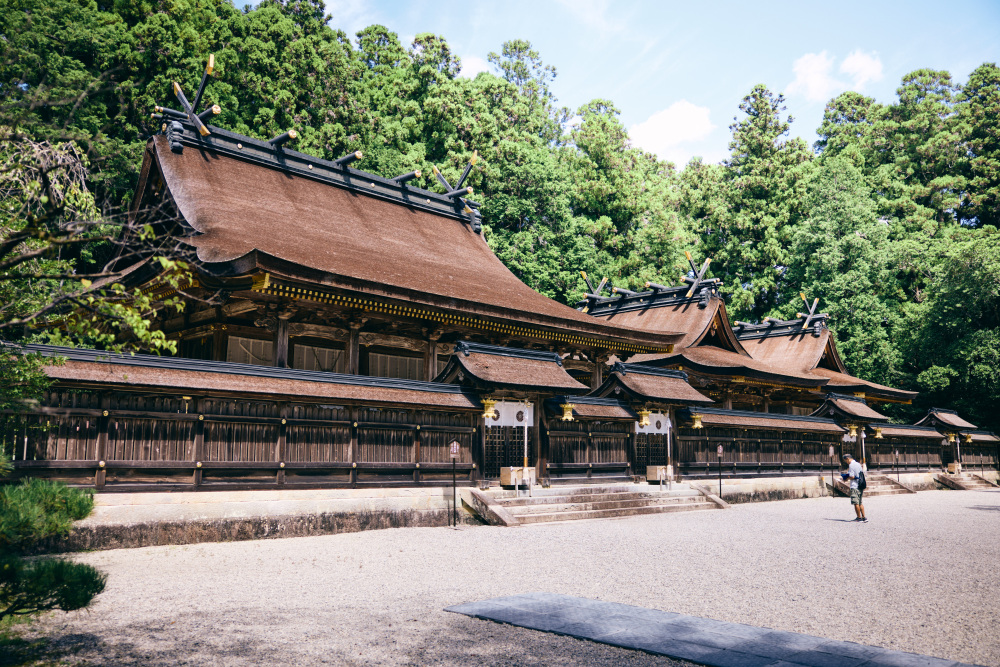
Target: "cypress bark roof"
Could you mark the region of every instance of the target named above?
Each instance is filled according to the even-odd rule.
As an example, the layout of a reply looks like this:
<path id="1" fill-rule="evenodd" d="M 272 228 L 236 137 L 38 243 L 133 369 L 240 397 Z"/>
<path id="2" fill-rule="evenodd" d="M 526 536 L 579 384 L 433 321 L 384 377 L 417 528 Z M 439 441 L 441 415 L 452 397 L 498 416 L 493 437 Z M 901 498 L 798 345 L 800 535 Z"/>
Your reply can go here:
<path id="1" fill-rule="evenodd" d="M 686 368 L 709 374 L 755 378 L 779 384 L 800 386 L 812 388 L 822 386 L 826 383 L 825 379 L 810 373 L 798 372 L 778 367 L 726 350 L 712 346 L 699 346 L 683 349 L 675 353 L 662 355 L 638 355 L 639 359 L 636 363 L 652 366 L 665 366 L 678 364 Z"/>
<path id="2" fill-rule="evenodd" d="M 638 400 L 676 404 L 705 404 L 714 402 L 688 384 L 686 374 L 682 372 L 633 364 L 615 363 L 611 373 L 601 386 L 591 393 L 595 396 L 614 396 L 623 392 Z"/>
<path id="3" fill-rule="evenodd" d="M 164 135 L 152 138 L 145 159 L 155 164 L 192 235 L 186 238 L 211 274 L 233 276 L 266 271 L 321 284 L 524 324 L 528 323 L 569 334 L 656 350 L 667 350 L 681 335 L 664 331 L 644 332 L 601 321 L 548 298 L 523 283 L 500 262 L 482 237 L 454 211 L 454 203 L 441 195 L 400 185 L 376 176 L 212 128 L 212 136 L 195 140 L 185 135 L 186 148 L 181 153 L 172 152 Z"/>
<path id="4" fill-rule="evenodd" d="M 557 396 L 545 400 L 545 407 L 552 415 L 557 416 L 563 413 L 561 405 L 568 403 L 573 405 L 573 414 L 575 418 L 589 420 L 602 420 L 607 419 L 616 420 L 635 421 L 639 417 L 628 406 L 612 398 L 602 398 L 591 396 Z"/>
<path id="5" fill-rule="evenodd" d="M 832 420 L 813 416 L 801 416 L 728 410 L 716 408 L 684 408 L 678 412 L 678 418 L 685 421 L 692 421 L 694 415 L 700 415 L 702 424 L 710 426 L 752 428 L 766 430 L 776 430 L 830 433 L 842 433 L 846 431 Z"/>
<path id="6" fill-rule="evenodd" d="M 847 419 L 856 418 L 871 421 L 888 421 L 888 417 L 876 411 L 867 405 L 865 399 L 857 397 L 831 393 L 827 395 L 826 400 L 812 414 L 816 416 L 829 415 Z"/>
<path id="7" fill-rule="evenodd" d="M 873 433 L 876 427 L 880 429 L 884 437 L 896 437 L 909 438 L 932 439 L 941 440 L 943 436 L 937 431 L 931 428 L 908 425 L 899 425 L 893 424 L 884 426 L 878 425 L 870 425 L 869 428 Z"/>
<path id="8" fill-rule="evenodd" d="M 935 426 L 939 424 L 952 429 L 960 429 L 977 430 L 977 426 L 965 420 L 958 415 L 956 411 L 939 408 L 931 408 L 926 416 L 916 423 L 918 425 Z"/>
<path id="9" fill-rule="evenodd" d="M 103 385 L 182 390 L 186 392 L 231 395 L 259 394 L 266 397 L 274 396 L 368 402 L 386 404 L 402 404 L 460 409 L 481 409 L 480 400 L 475 394 L 456 386 L 414 381 L 279 368 L 148 355 L 120 355 L 100 351 L 37 345 L 28 345 L 23 350 L 67 359 L 66 364 L 45 366 L 45 371 L 51 377 L 65 384 L 86 386 Z"/>
<path id="10" fill-rule="evenodd" d="M 561 357 L 556 353 L 478 344 L 464 341 L 458 343 L 446 367 L 436 378 L 436 382 L 461 384 L 484 390 L 500 389 L 558 391 L 572 393 L 585 393 L 588 388 L 568 374 L 563 367 Z"/>

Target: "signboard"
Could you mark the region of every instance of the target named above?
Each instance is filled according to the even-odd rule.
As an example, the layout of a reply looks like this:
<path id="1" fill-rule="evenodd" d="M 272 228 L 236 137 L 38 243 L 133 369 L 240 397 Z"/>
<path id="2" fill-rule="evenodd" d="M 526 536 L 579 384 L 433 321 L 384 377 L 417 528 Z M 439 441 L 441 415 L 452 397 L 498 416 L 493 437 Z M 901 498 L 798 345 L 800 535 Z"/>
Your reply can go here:
<path id="1" fill-rule="evenodd" d="M 668 416 L 660 412 L 656 412 L 649 415 L 649 424 L 646 426 L 640 426 L 638 420 L 635 424 L 635 433 L 658 434 L 665 434 L 669 432 L 671 426 L 671 422 Z"/>
<path id="2" fill-rule="evenodd" d="M 533 405 L 529 403 L 509 401 L 498 401 L 494 408 L 494 414 L 493 418 L 486 421 L 486 426 L 516 426 L 518 427 L 531 426 L 533 422 Z"/>
<path id="3" fill-rule="evenodd" d="M 450 456 L 452 459 L 456 459 L 460 458 L 460 444 L 457 440 L 450 442 Z"/>
<path id="4" fill-rule="evenodd" d="M 718 457 L 722 457 L 723 453 L 723 447 L 720 443 L 717 448 L 717 453 Z"/>

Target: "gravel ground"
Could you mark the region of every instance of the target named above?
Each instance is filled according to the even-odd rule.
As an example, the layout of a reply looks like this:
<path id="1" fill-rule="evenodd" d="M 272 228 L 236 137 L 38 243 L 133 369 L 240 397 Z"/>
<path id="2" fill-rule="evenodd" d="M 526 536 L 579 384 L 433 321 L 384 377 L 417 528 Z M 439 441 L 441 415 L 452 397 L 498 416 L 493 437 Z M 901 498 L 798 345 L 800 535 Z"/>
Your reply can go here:
<path id="1" fill-rule="evenodd" d="M 330 536 L 97 552 L 76 556 L 109 574 L 109 586 L 89 611 L 50 616 L 32 629 L 51 636 L 59 649 L 92 664 L 174 665 L 333 664 L 649 665 L 678 664 L 662 658 L 442 612 L 447 605 L 522 592 L 544 591 L 613 601 L 1000 667 L 1000 568 L 1000 492 L 941 491 L 868 499 L 869 524 L 854 524 L 848 500 L 824 498 L 742 505 L 727 511 L 693 512 L 504 529 L 492 527 L 399 529 Z"/>

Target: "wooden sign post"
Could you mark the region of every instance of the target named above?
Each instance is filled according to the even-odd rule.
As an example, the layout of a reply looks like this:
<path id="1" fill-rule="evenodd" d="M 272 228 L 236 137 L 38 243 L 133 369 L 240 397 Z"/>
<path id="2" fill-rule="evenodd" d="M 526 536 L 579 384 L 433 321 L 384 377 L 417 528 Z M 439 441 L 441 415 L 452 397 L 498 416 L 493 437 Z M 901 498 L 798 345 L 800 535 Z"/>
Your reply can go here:
<path id="1" fill-rule="evenodd" d="M 721 470 L 723 450 L 723 445 L 719 444 L 717 448 L 718 462 L 719 484 L 719 498 L 722 499 L 722 474 Z"/>
<path id="2" fill-rule="evenodd" d="M 452 516 L 453 526 L 457 527 L 457 487 L 456 462 L 460 455 L 460 444 L 456 439 L 450 443 L 450 455 L 453 465 L 453 504 L 452 502 L 453 511 Z"/>

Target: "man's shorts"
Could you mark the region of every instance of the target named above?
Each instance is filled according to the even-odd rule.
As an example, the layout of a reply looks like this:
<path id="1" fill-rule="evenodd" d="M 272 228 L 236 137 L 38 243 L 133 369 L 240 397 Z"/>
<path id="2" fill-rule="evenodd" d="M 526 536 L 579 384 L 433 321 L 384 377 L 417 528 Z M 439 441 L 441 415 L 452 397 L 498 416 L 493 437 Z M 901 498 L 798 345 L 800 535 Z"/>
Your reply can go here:
<path id="1" fill-rule="evenodd" d="M 859 505 L 863 504 L 862 496 L 864 495 L 862 490 L 852 488 L 850 498 L 852 505 Z"/>

